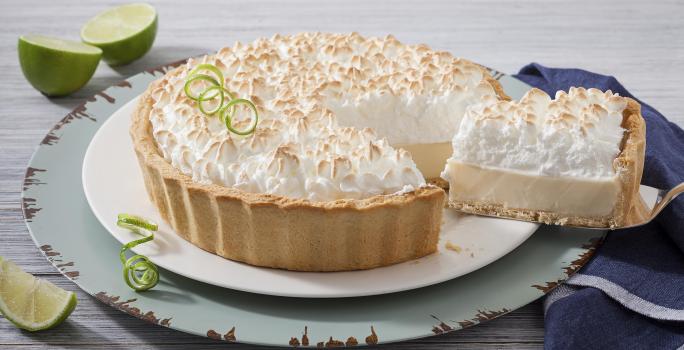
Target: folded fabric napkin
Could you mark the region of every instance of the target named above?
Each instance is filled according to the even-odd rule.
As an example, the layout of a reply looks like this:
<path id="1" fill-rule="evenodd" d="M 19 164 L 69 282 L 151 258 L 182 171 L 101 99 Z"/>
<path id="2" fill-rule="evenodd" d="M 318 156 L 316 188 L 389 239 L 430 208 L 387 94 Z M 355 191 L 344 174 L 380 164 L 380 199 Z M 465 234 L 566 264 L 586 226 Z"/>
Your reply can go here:
<path id="1" fill-rule="evenodd" d="M 591 261 L 565 283 L 550 293 L 545 299 L 545 349 L 674 349 L 684 345 L 684 195 L 669 205 L 652 223 L 638 228 L 613 231 L 609 233 Z M 558 90 L 567 90 L 572 86 L 610 90 L 621 95 L 633 98 L 640 102 L 647 128 L 646 155 L 642 184 L 662 189 L 669 189 L 684 181 L 684 131 L 651 107 L 630 94 L 615 78 L 577 69 L 554 69 L 533 63 L 522 68 L 515 77 L 552 95 Z"/>

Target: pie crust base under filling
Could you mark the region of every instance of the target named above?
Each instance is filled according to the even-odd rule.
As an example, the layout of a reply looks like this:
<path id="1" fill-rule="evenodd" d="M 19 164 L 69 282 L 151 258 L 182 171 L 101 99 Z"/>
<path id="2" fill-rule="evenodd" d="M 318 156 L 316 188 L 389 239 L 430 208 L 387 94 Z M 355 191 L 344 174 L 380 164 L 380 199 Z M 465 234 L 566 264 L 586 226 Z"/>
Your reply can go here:
<path id="1" fill-rule="evenodd" d="M 303 271 L 338 271 L 366 269 L 394 264 L 418 258 L 436 252 L 446 193 L 441 189 L 433 186 L 423 187 L 404 194 L 380 195 L 364 199 L 346 199 L 324 202 L 314 202 L 268 194 L 250 193 L 218 185 L 197 183 L 177 170 L 160 155 L 153 136 L 149 115 L 155 101 L 149 96 L 156 82 L 141 97 L 133 116 L 130 130 L 135 150 L 149 196 L 165 221 L 183 238 L 204 250 L 232 260 L 240 261 L 253 265 Z"/>

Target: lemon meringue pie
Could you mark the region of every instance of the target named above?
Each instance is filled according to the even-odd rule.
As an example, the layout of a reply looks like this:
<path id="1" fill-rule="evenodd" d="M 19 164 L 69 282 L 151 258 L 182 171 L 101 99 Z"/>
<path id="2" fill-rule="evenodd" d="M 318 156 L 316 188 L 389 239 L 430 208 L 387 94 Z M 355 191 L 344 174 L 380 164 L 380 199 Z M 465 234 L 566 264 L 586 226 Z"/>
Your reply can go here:
<path id="1" fill-rule="evenodd" d="M 553 100 L 542 90 L 532 89 L 517 102 L 486 99 L 480 104 L 469 107 L 453 140 L 453 152 L 441 176 L 450 183 L 449 206 L 469 213 L 501 216 L 553 224 L 601 227 L 614 227 L 623 225 L 637 199 L 644 161 L 645 141 L 645 124 L 640 112 L 640 105 L 632 99 L 594 89 L 570 88 L 569 92 L 559 91 Z"/>
<path id="2" fill-rule="evenodd" d="M 391 36 L 367 39 L 355 33 L 347 35 L 304 33 L 291 36 L 278 36 L 222 49 L 216 54 L 190 60 L 151 84 L 139 101 L 130 130 L 149 196 L 164 218 L 179 235 L 199 247 L 223 257 L 256 265 L 303 271 L 341 271 L 384 266 L 428 255 L 436 251 L 445 192 L 425 181 L 438 176 L 449 153 L 449 141 L 458 128 L 467 106 L 483 99 L 508 99 L 501 87 L 482 66 L 421 45 L 404 45 Z M 226 89 L 253 102 L 259 111 L 259 121 L 253 135 L 241 136 L 229 132 L 218 118 L 200 114 L 194 101 L 183 93 L 183 85 L 189 73 L 200 64 L 212 64 L 222 72 Z M 440 161 L 432 160 L 434 145 L 444 145 Z M 250 120 L 232 120 L 236 127 L 247 126 Z"/>

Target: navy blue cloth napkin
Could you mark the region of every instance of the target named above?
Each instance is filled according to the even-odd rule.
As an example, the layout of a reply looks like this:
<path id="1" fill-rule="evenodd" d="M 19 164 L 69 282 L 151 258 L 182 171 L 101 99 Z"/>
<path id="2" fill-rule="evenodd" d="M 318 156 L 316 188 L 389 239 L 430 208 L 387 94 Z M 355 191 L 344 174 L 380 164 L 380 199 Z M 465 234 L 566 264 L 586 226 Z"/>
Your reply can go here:
<path id="1" fill-rule="evenodd" d="M 545 348 L 551 349 L 674 349 L 684 345 L 684 200 L 683 195 L 667 207 L 655 221 L 646 226 L 610 232 L 591 261 L 565 283 L 548 295 L 545 301 Z M 640 102 L 647 129 L 645 167 L 641 184 L 663 189 L 670 189 L 684 180 L 684 131 L 651 107 L 628 92 L 615 78 L 578 69 L 562 69 L 550 68 L 534 63 L 522 68 L 515 77 L 552 95 L 558 90 L 567 90 L 572 86 L 609 90 L 635 99 Z"/>

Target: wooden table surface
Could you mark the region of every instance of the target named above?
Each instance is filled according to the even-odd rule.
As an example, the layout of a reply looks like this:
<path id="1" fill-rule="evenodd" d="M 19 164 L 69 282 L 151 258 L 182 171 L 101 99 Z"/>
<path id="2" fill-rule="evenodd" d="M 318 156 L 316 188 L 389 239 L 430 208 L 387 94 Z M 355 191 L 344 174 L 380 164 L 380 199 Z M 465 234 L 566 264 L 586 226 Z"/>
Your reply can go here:
<path id="1" fill-rule="evenodd" d="M 247 349 L 256 347 L 244 345 L 230 345 L 148 324 L 104 305 L 80 290 L 49 265 L 31 241 L 24 224 L 19 202 L 21 185 L 28 160 L 45 133 L 59 120 L 86 97 L 146 68 L 211 51 L 239 40 L 250 41 L 261 36 L 302 31 L 357 32 L 366 35 L 393 34 L 403 42 L 416 43 L 423 42 L 509 73 L 532 61 L 559 67 L 577 67 L 617 76 L 626 87 L 680 125 L 684 124 L 682 109 L 684 84 L 684 3 L 673 0 L 644 3 L 633 1 L 464 1 L 374 2 L 367 0 L 321 1 L 302 0 L 287 2 L 250 0 L 226 2 L 207 0 L 197 2 L 177 0 L 153 3 L 159 14 L 160 22 L 157 40 L 151 52 L 135 63 L 113 69 L 102 63 L 93 79 L 84 89 L 66 98 L 48 99 L 31 88 L 21 75 L 16 52 L 17 37 L 22 34 L 39 33 L 77 40 L 80 26 L 90 17 L 117 2 L 100 0 L 80 4 L 75 1 L 35 1 L 3 0 L 0 4 L 0 210 L 0 255 L 13 260 L 27 271 L 78 293 L 79 305 L 68 321 L 54 330 L 33 334 L 18 330 L 0 318 L 0 348 L 17 349 L 50 348 L 114 349 L 143 348 L 194 349 L 218 348 Z M 412 342 L 393 344 L 390 348 L 423 349 L 541 348 L 543 344 L 543 319 L 541 303 L 536 301 L 499 319 L 465 330 Z"/>

